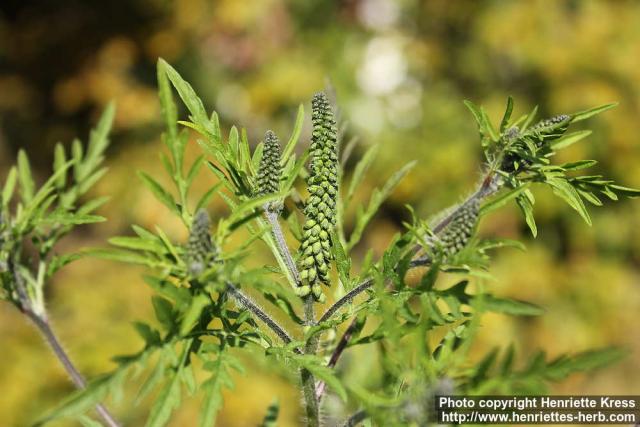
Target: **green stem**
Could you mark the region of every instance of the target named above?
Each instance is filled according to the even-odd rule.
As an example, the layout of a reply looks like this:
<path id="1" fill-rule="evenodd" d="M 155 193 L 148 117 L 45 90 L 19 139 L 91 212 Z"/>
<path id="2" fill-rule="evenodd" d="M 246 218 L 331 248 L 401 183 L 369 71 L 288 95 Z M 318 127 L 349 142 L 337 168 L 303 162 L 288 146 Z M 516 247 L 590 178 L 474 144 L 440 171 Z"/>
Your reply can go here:
<path id="1" fill-rule="evenodd" d="M 227 283 L 227 290 L 231 296 L 236 302 L 237 304 L 252 313 L 268 327 L 286 344 L 292 343 L 292 339 L 288 332 L 281 326 L 253 301 L 245 295 L 236 287 L 231 283 Z M 303 353 L 297 348 L 293 350 L 299 354 Z"/>
<path id="2" fill-rule="evenodd" d="M 299 273 L 292 255 L 288 247 L 281 227 L 278 220 L 279 214 L 278 212 L 270 211 L 266 205 L 264 208 L 265 212 L 265 216 L 272 229 L 272 234 L 279 253 L 293 280 L 297 287 L 300 283 Z"/>
<path id="3" fill-rule="evenodd" d="M 9 263 L 9 268 L 13 276 L 16 289 L 19 299 L 21 311 L 30 319 L 39 331 L 40 331 L 56 357 L 62 365 L 73 383 L 79 389 L 85 389 L 87 385 L 86 381 L 82 375 L 77 369 L 64 349 L 49 323 L 46 312 L 43 305 L 36 311 L 33 306 L 32 301 L 29 297 L 23 278 L 17 270 L 16 263 L 11 257 Z M 120 427 L 120 425 L 110 413 L 104 405 L 97 403 L 95 407 L 102 420 L 110 427 Z"/>
<path id="4" fill-rule="evenodd" d="M 360 410 L 352 415 L 347 420 L 344 425 L 344 427 L 354 427 L 356 426 L 363 421 L 368 418 L 368 416 L 365 410 Z"/>
<path id="5" fill-rule="evenodd" d="M 316 396 L 316 386 L 315 379 L 310 371 L 303 368 L 301 371 L 301 382 L 306 405 L 305 407 L 306 411 L 307 423 L 308 427 L 319 427 L 320 423 L 318 400 Z M 316 325 L 313 303 L 314 305 L 314 299 L 312 295 L 308 295 L 304 300 L 305 308 L 305 321 L 308 327 Z M 317 349 L 318 339 L 318 335 L 316 333 L 308 339 L 305 348 L 305 354 L 315 354 Z"/>

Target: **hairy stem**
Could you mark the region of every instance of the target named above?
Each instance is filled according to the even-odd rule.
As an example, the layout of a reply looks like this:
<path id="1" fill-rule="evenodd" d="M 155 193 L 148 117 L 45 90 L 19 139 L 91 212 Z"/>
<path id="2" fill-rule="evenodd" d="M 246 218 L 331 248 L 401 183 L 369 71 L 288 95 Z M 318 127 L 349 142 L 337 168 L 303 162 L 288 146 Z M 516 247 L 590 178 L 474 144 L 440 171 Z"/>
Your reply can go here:
<path id="1" fill-rule="evenodd" d="M 264 206 L 265 217 L 271 226 L 272 230 L 272 234 L 280 255 L 282 258 L 290 274 L 296 285 L 299 285 L 300 279 L 298 270 L 292 255 L 286 243 L 283 232 L 278 220 L 279 214 L 277 211 L 271 211 L 268 206 Z"/>
<path id="2" fill-rule="evenodd" d="M 344 427 L 353 427 L 357 426 L 357 424 L 363 421 L 368 418 L 368 416 L 365 410 L 359 410 L 348 418 L 346 422 L 344 423 Z"/>
<path id="3" fill-rule="evenodd" d="M 357 327 L 357 318 L 354 318 L 342 336 L 333 352 L 331 357 L 327 365 L 330 368 L 334 368 L 338 360 L 347 346 L 351 338 Z M 320 401 L 324 393 L 326 386 L 324 381 L 320 381 L 316 386 L 316 398 Z"/>
<path id="4" fill-rule="evenodd" d="M 24 283 L 23 277 L 18 272 L 14 261 L 10 258 L 9 267 L 14 279 L 14 281 L 19 298 L 21 311 L 28 317 L 42 334 L 56 357 L 62 365 L 73 383 L 79 389 L 85 389 L 87 385 L 86 381 L 82 375 L 77 369 L 64 349 L 49 323 L 46 312 L 36 312 L 33 308 Z M 104 422 L 110 427 L 120 427 L 120 425 L 110 413 L 104 405 L 97 403 L 96 410 Z"/>
<path id="5" fill-rule="evenodd" d="M 280 255 L 296 285 L 300 284 L 300 278 L 298 270 L 292 255 L 286 243 L 283 232 L 278 220 L 279 213 L 270 210 L 265 206 L 265 216 L 272 228 L 272 234 Z M 315 390 L 315 379 L 311 372 L 306 369 L 301 369 L 300 374 L 303 393 L 305 401 L 305 409 L 307 421 L 309 427 L 318 427 L 320 423 L 318 403 Z M 312 295 L 308 295 L 304 301 L 305 323 L 308 327 L 315 325 L 314 301 Z M 317 348 L 318 338 L 314 336 L 308 339 L 304 349 L 304 354 L 315 354 Z"/>
<path id="6" fill-rule="evenodd" d="M 493 171 L 491 170 L 485 174 L 477 190 L 469 196 L 459 205 L 457 209 L 454 209 L 438 221 L 433 227 L 431 231 L 435 234 L 440 233 L 446 226 L 450 224 L 452 220 L 458 213 L 459 209 L 466 204 L 475 201 L 480 202 L 486 198 L 496 193 L 500 188 L 500 177 Z M 421 250 L 423 245 L 419 244 L 412 249 L 415 254 Z"/>
<path id="7" fill-rule="evenodd" d="M 318 400 L 316 396 L 316 388 L 315 379 L 311 372 L 306 369 L 300 369 L 301 381 L 306 407 L 305 406 L 307 421 L 309 427 L 318 427 L 320 423 Z M 312 295 L 308 295 L 304 300 L 305 310 L 305 322 L 308 327 L 316 325 L 314 309 L 314 299 Z M 316 333 L 307 340 L 305 347 L 305 354 L 315 354 L 317 350 L 318 338 Z"/>
<path id="8" fill-rule="evenodd" d="M 333 304 L 320 318 L 320 324 L 333 316 L 338 310 L 351 301 L 360 294 L 373 286 L 374 280 L 370 278 L 362 282 Z M 474 200 L 480 201 L 498 191 L 499 187 L 497 183 L 498 178 L 495 173 L 489 172 L 483 179 L 477 190 L 461 203 L 461 206 Z M 432 231 L 436 234 L 440 232 L 451 222 L 457 211 L 455 209 L 443 218 L 433 227 Z M 410 268 L 427 265 L 431 263 L 431 259 L 427 253 L 419 257 L 410 262 Z M 412 250 L 413 254 L 417 254 L 422 249 L 422 245 L 418 244 Z"/>
<path id="9" fill-rule="evenodd" d="M 68 355 L 64 350 L 46 317 L 37 314 L 30 310 L 25 310 L 24 313 L 30 318 L 41 333 L 64 368 L 74 384 L 79 389 L 85 389 L 87 385 L 86 381 L 79 371 L 75 367 Z M 110 427 L 119 427 L 120 425 L 110 413 L 104 405 L 98 403 L 95 408 L 103 421 Z"/>
<path id="10" fill-rule="evenodd" d="M 357 296 L 368 289 L 372 287 L 374 283 L 374 279 L 368 279 L 363 282 L 354 288 L 342 297 L 335 302 L 321 317 L 319 321 L 321 323 L 327 320 L 333 316 L 337 311 L 345 305 L 353 300 Z"/>
<path id="11" fill-rule="evenodd" d="M 288 332 L 281 326 L 253 301 L 245 295 L 235 286 L 231 283 L 227 283 L 227 290 L 233 299 L 242 307 L 250 311 L 269 328 L 286 344 L 292 343 L 292 339 Z M 297 347 L 294 351 L 299 354 L 303 354 Z"/>

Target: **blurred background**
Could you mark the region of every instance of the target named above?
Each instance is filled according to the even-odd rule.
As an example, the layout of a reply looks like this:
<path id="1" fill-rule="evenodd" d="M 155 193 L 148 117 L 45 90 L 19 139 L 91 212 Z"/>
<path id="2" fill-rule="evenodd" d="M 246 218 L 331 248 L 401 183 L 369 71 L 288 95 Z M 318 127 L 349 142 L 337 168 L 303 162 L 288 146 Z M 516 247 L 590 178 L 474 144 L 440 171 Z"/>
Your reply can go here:
<path id="1" fill-rule="evenodd" d="M 640 3 L 633 1 L 480 1 L 344 0 L 340 1 L 274 0 L 245 1 L 229 0 L 125 0 L 98 2 L 67 0 L 35 2 L 4 0 L 0 3 L 0 180 L 4 178 L 19 148 L 26 148 L 41 178 L 49 174 L 54 143 L 69 143 L 76 136 L 86 141 L 89 129 L 108 100 L 116 100 L 118 109 L 109 157 L 110 171 L 93 192 L 112 196 L 101 212 L 109 222 L 84 228 L 64 241 L 63 250 L 100 245 L 111 235 L 128 233 L 128 224 L 162 225 L 180 239 L 185 234 L 131 173 L 138 168 L 161 177 L 159 105 L 156 98 L 155 67 L 158 56 L 167 59 L 195 88 L 209 109 L 218 110 L 226 129 L 231 123 L 245 126 L 253 143 L 271 127 L 285 140 L 290 134 L 298 103 L 305 103 L 330 80 L 351 133 L 360 135 L 363 146 L 381 144 L 381 153 L 363 190 L 369 190 L 411 158 L 420 162 L 382 212 L 361 246 L 383 249 L 405 216 L 403 204 L 411 203 L 424 218 L 461 199 L 479 178 L 481 157 L 474 121 L 461 102 L 465 98 L 485 105 L 494 120 L 499 120 L 508 94 L 516 100 L 516 116 L 539 104 L 542 116 L 567 113 L 618 100 L 619 108 L 587 121 L 594 134 L 565 152 L 560 160 L 595 157 L 601 163 L 594 169 L 626 185 L 640 188 Z M 524 239 L 528 252 L 503 251 L 495 259 L 491 292 L 536 303 L 548 310 L 541 318 L 516 319 L 498 315 L 485 316 L 477 351 L 514 341 L 522 361 L 537 348 L 545 348 L 550 356 L 609 345 L 625 346 L 629 357 L 614 366 L 592 374 L 575 376 L 552 389 L 557 394 L 640 394 L 640 328 L 636 319 L 640 306 L 640 202 L 624 200 L 592 211 L 594 226 L 589 227 L 569 208 L 544 190 L 536 193 L 539 237 L 531 239 L 516 209 L 505 208 L 482 225 L 482 233 Z M 137 351 L 142 344 L 129 322 L 152 317 L 148 291 L 137 269 L 104 261 L 82 260 L 64 269 L 49 289 L 48 301 L 53 323 L 79 367 L 89 378 L 114 367 L 111 356 Z M 0 426 L 26 426 L 73 389 L 33 327 L 11 306 L 3 303 L 0 307 Z M 228 393 L 219 426 L 256 426 L 274 396 L 282 402 L 282 426 L 294 426 L 300 418 L 297 390 L 262 366 L 254 366 L 249 376 L 238 375 L 236 391 Z M 175 417 L 172 426 L 194 425 L 198 401 L 188 401 Z M 146 408 L 125 403 L 114 412 L 126 414 L 127 425 L 142 425 Z"/>

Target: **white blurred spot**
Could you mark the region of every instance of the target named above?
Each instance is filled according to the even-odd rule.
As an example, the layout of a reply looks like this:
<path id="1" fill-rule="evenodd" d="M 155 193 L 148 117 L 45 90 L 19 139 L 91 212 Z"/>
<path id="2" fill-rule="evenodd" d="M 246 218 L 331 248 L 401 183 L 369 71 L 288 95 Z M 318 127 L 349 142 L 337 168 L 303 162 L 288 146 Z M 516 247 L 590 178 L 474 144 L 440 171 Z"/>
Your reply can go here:
<path id="1" fill-rule="evenodd" d="M 422 118 L 422 86 L 417 80 L 409 79 L 399 87 L 393 95 L 388 97 L 387 104 L 387 113 L 392 124 L 401 128 L 409 128 L 417 126 L 420 122 Z"/>
<path id="2" fill-rule="evenodd" d="M 374 134 L 380 133 L 384 129 L 385 123 L 385 118 L 384 107 L 379 99 L 372 98 L 366 99 L 357 99 L 350 103 L 350 112 L 349 116 L 355 125 L 362 131 Z"/>
<path id="3" fill-rule="evenodd" d="M 382 95 L 387 94 L 393 91 L 405 80 L 407 72 L 407 63 L 402 51 L 402 47 L 399 41 L 390 37 L 379 37 L 370 41 L 367 46 L 363 62 L 358 71 L 357 78 L 359 84 L 364 91 L 373 95 Z"/>
<path id="4" fill-rule="evenodd" d="M 357 14 L 360 21 L 366 26 L 373 29 L 382 30 L 392 27 L 397 21 L 399 14 L 399 8 L 397 2 L 394 0 L 362 0 L 358 5 Z"/>

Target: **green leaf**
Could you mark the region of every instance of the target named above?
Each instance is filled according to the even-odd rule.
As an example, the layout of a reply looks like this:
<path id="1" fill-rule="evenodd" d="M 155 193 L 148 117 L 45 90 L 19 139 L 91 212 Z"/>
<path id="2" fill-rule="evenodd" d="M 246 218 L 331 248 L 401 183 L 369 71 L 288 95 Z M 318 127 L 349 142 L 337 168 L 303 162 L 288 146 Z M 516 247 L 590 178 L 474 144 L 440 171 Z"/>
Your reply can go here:
<path id="1" fill-rule="evenodd" d="M 592 134 L 592 130 L 583 130 L 580 131 L 569 133 L 558 139 L 551 142 L 550 145 L 552 149 L 557 150 L 565 148 L 583 139 Z"/>
<path id="2" fill-rule="evenodd" d="M 281 158 L 281 164 L 284 166 L 293 152 L 298 142 L 301 132 L 304 120 L 304 108 L 303 104 L 300 104 L 298 109 L 294 126 L 291 137 L 290 136 L 289 140 L 286 145 Z"/>
<path id="3" fill-rule="evenodd" d="M 110 248 L 108 249 L 93 249 L 84 251 L 85 254 L 104 259 L 128 263 L 144 265 L 150 267 L 156 267 L 160 265 L 148 257 L 142 254 L 130 251 Z"/>
<path id="4" fill-rule="evenodd" d="M 15 166 L 10 169 L 5 181 L 5 183 L 2 192 L 2 199 L 1 201 L 4 207 L 8 206 L 10 201 L 12 198 L 15 189 L 15 185 L 17 180 L 17 170 Z"/>
<path id="5" fill-rule="evenodd" d="M 359 161 L 356 166 L 348 189 L 347 195 L 345 199 L 345 205 L 348 205 L 350 200 L 352 200 L 356 190 L 359 188 L 364 176 L 372 163 L 379 150 L 379 145 L 372 145 L 365 153 Z"/>
<path id="6" fill-rule="evenodd" d="M 106 107 L 101 116 L 95 128 L 90 133 L 89 141 L 86 154 L 82 163 L 79 165 L 81 173 L 76 178 L 78 182 L 82 181 L 100 165 L 104 159 L 103 155 L 109 143 L 108 136 L 115 114 L 115 105 L 111 101 Z"/>
<path id="7" fill-rule="evenodd" d="M 516 198 L 524 191 L 528 188 L 529 184 L 525 184 L 517 187 L 508 191 L 502 192 L 498 194 L 498 196 L 492 198 L 481 206 L 479 214 L 483 216 L 500 208 L 512 200 Z"/>
<path id="8" fill-rule="evenodd" d="M 102 178 L 107 171 L 107 168 L 101 168 L 86 177 L 82 182 L 78 183 L 77 190 L 77 194 L 78 196 L 82 195 L 88 191 L 96 182 Z"/>
<path id="9" fill-rule="evenodd" d="M 349 390 L 362 402 L 366 405 L 378 408 L 392 408 L 397 406 L 399 402 L 397 398 L 377 395 L 354 383 L 348 385 Z"/>
<path id="10" fill-rule="evenodd" d="M 499 140 L 499 136 L 495 129 L 494 128 L 486 112 L 482 106 L 481 105 L 480 110 L 482 117 L 482 119 L 486 127 L 486 129 L 490 136 L 493 141 L 497 141 Z"/>
<path id="11" fill-rule="evenodd" d="M 203 164 L 204 164 L 205 158 L 203 155 L 199 155 L 193 163 L 187 174 L 186 181 L 187 187 L 190 187 L 200 171 Z"/>
<path id="12" fill-rule="evenodd" d="M 186 82 L 172 66 L 162 59 L 159 59 L 158 66 L 164 71 L 178 93 L 178 94 L 189 111 L 196 125 L 200 126 L 205 131 L 203 134 L 211 136 L 218 140 L 220 139 L 219 133 L 212 121 L 209 118 L 202 102 L 193 89 L 190 84 Z"/>
<path id="13" fill-rule="evenodd" d="M 483 295 L 478 297 L 481 302 L 483 308 L 488 311 L 507 314 L 515 316 L 538 316 L 544 314 L 544 309 L 534 304 L 514 299 L 500 298 L 490 295 Z"/>
<path id="14" fill-rule="evenodd" d="M 585 169 L 589 168 L 599 163 L 595 160 L 583 160 L 579 161 L 562 164 L 560 167 L 566 171 L 573 171 Z"/>
<path id="15" fill-rule="evenodd" d="M 592 224 L 590 217 L 583 202 L 575 188 L 563 178 L 555 177 L 547 177 L 546 181 L 553 189 L 555 194 L 564 200 L 575 210 L 579 213 L 588 225 Z"/>
<path id="16" fill-rule="evenodd" d="M 18 153 L 17 167 L 18 173 L 18 179 L 20 187 L 21 197 L 24 203 L 27 204 L 34 198 L 35 184 L 33 178 L 29 161 L 25 151 L 21 148 Z"/>
<path id="17" fill-rule="evenodd" d="M 616 102 L 607 104 L 606 104 L 586 110 L 577 113 L 571 114 L 571 123 L 581 121 L 608 110 L 614 108 L 619 104 Z"/>
<path id="18" fill-rule="evenodd" d="M 114 382 L 118 379 L 119 373 L 114 374 L 116 375 L 105 376 L 91 382 L 86 388 L 76 391 L 68 397 L 51 413 L 43 419 L 33 424 L 36 426 L 43 426 L 54 419 L 78 416 L 88 411 L 97 403 L 105 398 L 109 389 Z"/>
<path id="19" fill-rule="evenodd" d="M 513 110 L 513 99 L 510 95 L 507 100 L 507 103 L 504 115 L 501 122 L 500 128 L 500 132 L 503 133 L 506 129 L 509 123 Z"/>
<path id="20" fill-rule="evenodd" d="M 359 241 L 365 228 L 383 203 L 391 194 L 403 178 L 407 175 L 417 162 L 411 161 L 390 177 L 381 189 L 376 188 L 373 193 L 365 210 L 361 208 L 358 213 L 355 228 L 350 237 L 345 251 L 349 252 Z"/>
<path id="21" fill-rule="evenodd" d="M 64 148 L 61 143 L 57 143 L 54 150 L 54 160 L 53 167 L 54 173 L 58 171 L 64 167 L 66 163 L 66 156 Z M 66 173 L 58 174 L 55 184 L 56 188 L 61 189 L 65 188 L 66 180 Z"/>
<path id="22" fill-rule="evenodd" d="M 211 303 L 211 299 L 208 295 L 204 294 L 197 294 L 192 300 L 190 305 L 181 322 L 180 329 L 180 335 L 186 335 L 191 329 L 199 318 L 205 308 Z"/>
<path id="23" fill-rule="evenodd" d="M 102 424 L 86 416 L 81 416 L 76 420 L 84 427 L 102 427 Z"/>
<path id="24" fill-rule="evenodd" d="M 259 164 L 261 160 L 263 154 L 264 148 L 264 142 L 259 142 L 261 143 L 258 143 L 254 150 L 252 158 L 252 162 L 254 170 L 258 170 L 259 168 Z"/>
<path id="25" fill-rule="evenodd" d="M 161 110 L 161 114 L 164 120 L 169 139 L 171 141 L 177 139 L 177 121 L 178 119 L 176 106 L 173 99 L 169 82 L 165 70 L 162 65 L 162 59 L 159 59 L 157 66 L 157 74 L 158 88 Z"/>
<path id="26" fill-rule="evenodd" d="M 65 225 L 78 225 L 96 223 L 103 222 L 107 219 L 103 217 L 95 215 L 87 215 L 65 212 L 52 212 L 40 221 L 40 223 L 50 224 Z"/>
<path id="27" fill-rule="evenodd" d="M 220 181 L 213 186 L 201 197 L 196 206 L 194 212 L 196 212 L 201 208 L 206 207 L 214 195 L 218 192 L 220 188 L 224 183 L 223 181 Z"/>
<path id="28" fill-rule="evenodd" d="M 548 366 L 544 373 L 549 379 L 558 380 L 565 378 L 572 373 L 590 371 L 609 365 L 618 361 L 624 357 L 628 352 L 622 349 L 613 347 L 615 348 L 608 348 L 585 351 L 569 357 L 561 357 L 551 362 Z"/>
<path id="29" fill-rule="evenodd" d="M 535 118 L 537 114 L 538 108 L 537 104 L 529 114 L 528 114 L 524 120 L 521 131 L 525 131 L 528 128 Z"/>
<path id="30" fill-rule="evenodd" d="M 161 297 L 156 296 L 152 296 L 152 303 L 155 315 L 158 321 L 168 330 L 172 330 L 175 323 L 175 315 L 173 309 L 173 305 L 167 300 Z"/>
<path id="31" fill-rule="evenodd" d="M 166 384 L 157 397 L 150 411 L 149 418 L 146 424 L 147 427 L 162 427 L 167 424 L 171 416 L 172 412 L 180 406 L 181 396 L 181 391 L 177 373 L 174 373 L 168 384 Z"/>
<path id="32" fill-rule="evenodd" d="M 277 193 L 279 194 L 271 194 L 254 198 L 243 202 L 237 206 L 232 213 L 228 218 L 228 222 L 232 224 L 233 223 L 238 221 L 245 216 L 252 213 L 256 208 L 261 208 L 265 204 L 270 202 L 279 200 L 283 198 L 283 194 Z"/>
<path id="33" fill-rule="evenodd" d="M 293 156 L 289 159 L 293 162 L 292 163 L 291 167 L 288 167 L 283 170 L 283 176 L 286 177 L 284 182 L 282 186 L 282 190 L 287 193 L 292 187 L 296 179 L 300 174 L 303 169 L 304 165 L 307 161 L 310 156 L 310 152 L 306 151 L 296 162 L 295 160 L 295 156 Z M 289 164 L 286 165 L 289 166 Z"/>
<path id="34" fill-rule="evenodd" d="M 487 125 L 485 121 L 482 113 L 480 109 L 472 102 L 468 100 L 464 100 L 463 103 L 470 111 L 474 117 L 478 126 L 479 131 L 482 138 L 489 133 L 487 127 Z"/>
<path id="35" fill-rule="evenodd" d="M 343 287 L 347 290 L 351 288 L 350 274 L 351 264 L 351 259 L 346 253 L 338 237 L 335 233 L 332 233 L 332 239 L 333 252 L 339 277 Z"/>
<path id="36" fill-rule="evenodd" d="M 525 220 L 531 231 L 533 237 L 537 237 L 537 228 L 534 217 L 533 212 L 533 205 L 530 198 L 525 196 L 526 192 L 523 194 L 517 196 L 516 201 L 522 212 L 524 216 Z"/>
<path id="37" fill-rule="evenodd" d="M 508 375 L 511 371 L 511 368 L 513 363 L 515 352 L 514 344 L 510 344 L 505 354 L 504 354 L 500 369 L 501 375 L 504 376 Z"/>
<path id="38" fill-rule="evenodd" d="M 609 188 L 617 193 L 621 194 L 627 197 L 639 197 L 640 195 L 640 190 L 628 187 L 613 184 L 609 186 Z"/>
<path id="39" fill-rule="evenodd" d="M 345 402 L 347 401 L 347 395 L 346 390 L 336 375 L 333 369 L 330 368 L 325 365 L 319 363 L 317 359 L 314 357 L 306 355 L 299 355 L 295 354 L 291 356 L 297 365 L 306 369 L 310 372 L 317 378 L 323 381 Z"/>
<path id="40" fill-rule="evenodd" d="M 158 253 L 166 253 L 165 248 L 163 244 L 159 242 L 157 238 L 151 238 L 130 237 L 119 236 L 108 239 L 108 242 L 113 245 L 127 249 L 137 250 L 142 251 L 146 251 Z"/>
<path id="41" fill-rule="evenodd" d="M 228 143 L 229 150 L 228 151 L 229 154 L 233 164 L 240 165 L 239 159 L 240 151 L 240 140 L 238 131 L 236 127 L 232 126 L 229 132 Z"/>
<path id="42" fill-rule="evenodd" d="M 136 331 L 143 339 L 147 345 L 153 345 L 161 343 L 161 338 L 159 332 L 150 326 L 146 324 L 141 322 L 135 321 L 133 325 Z"/>
<path id="43" fill-rule="evenodd" d="M 139 177 L 141 178 L 143 182 L 152 192 L 158 200 L 173 212 L 179 216 L 181 215 L 180 209 L 178 207 L 172 195 L 167 191 L 157 182 L 147 174 L 143 172 L 138 172 Z"/>
<path id="44" fill-rule="evenodd" d="M 223 404 L 223 397 L 222 392 L 225 387 L 231 389 L 233 386 L 233 381 L 229 371 L 230 367 L 239 368 L 238 362 L 233 359 L 227 352 L 221 351 L 214 362 L 205 362 L 204 369 L 211 372 L 210 378 L 203 383 L 201 388 L 204 392 L 204 398 L 202 408 L 200 412 L 198 427 L 215 427 L 217 415 Z"/>

